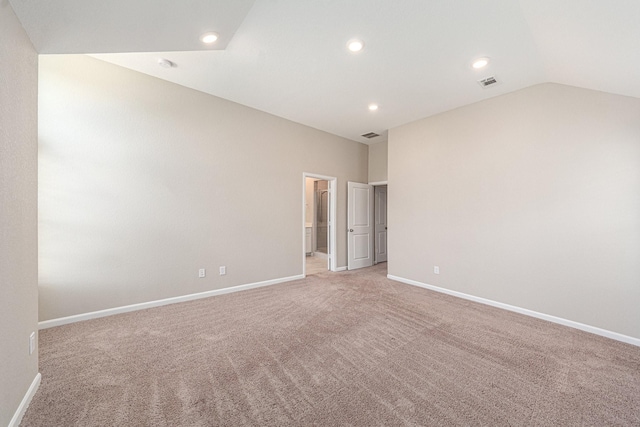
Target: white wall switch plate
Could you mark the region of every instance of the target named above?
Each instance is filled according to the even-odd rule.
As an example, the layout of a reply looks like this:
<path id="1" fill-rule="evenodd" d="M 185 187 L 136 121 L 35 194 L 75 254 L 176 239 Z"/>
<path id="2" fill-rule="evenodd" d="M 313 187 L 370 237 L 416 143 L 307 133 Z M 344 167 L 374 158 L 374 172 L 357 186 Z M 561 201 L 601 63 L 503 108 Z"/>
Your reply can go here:
<path id="1" fill-rule="evenodd" d="M 440 274 L 439 266 L 434 266 L 434 274 Z"/>
<path id="2" fill-rule="evenodd" d="M 199 269 L 199 276 L 197 277 L 202 278 L 206 277 L 206 271 L 203 267 L 202 269 Z"/>
<path id="3" fill-rule="evenodd" d="M 221 266 L 219 270 L 220 272 L 221 277 L 222 275 L 226 275 L 226 266 Z"/>

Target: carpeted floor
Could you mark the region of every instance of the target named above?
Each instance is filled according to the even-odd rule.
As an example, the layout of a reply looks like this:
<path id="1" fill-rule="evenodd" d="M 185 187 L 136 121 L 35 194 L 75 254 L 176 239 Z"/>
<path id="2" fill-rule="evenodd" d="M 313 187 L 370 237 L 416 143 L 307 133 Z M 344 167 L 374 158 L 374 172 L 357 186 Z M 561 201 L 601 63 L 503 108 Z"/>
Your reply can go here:
<path id="1" fill-rule="evenodd" d="M 40 369 L 43 381 L 24 418 L 22 426 L 137 426 L 398 425 L 443 426 L 449 425 L 522 426 L 559 425 L 640 425 L 640 348 L 546 322 L 388 280 L 384 263 L 375 267 L 354 272 L 318 274 L 299 281 L 52 328 L 40 332 Z"/>

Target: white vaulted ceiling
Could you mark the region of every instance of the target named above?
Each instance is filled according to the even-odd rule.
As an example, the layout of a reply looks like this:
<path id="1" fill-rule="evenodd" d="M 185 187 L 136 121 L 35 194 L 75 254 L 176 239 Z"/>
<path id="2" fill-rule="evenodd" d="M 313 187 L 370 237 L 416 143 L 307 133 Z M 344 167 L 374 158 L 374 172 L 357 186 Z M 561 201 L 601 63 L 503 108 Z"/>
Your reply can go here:
<path id="1" fill-rule="evenodd" d="M 89 53 L 100 59 L 218 96 L 356 141 L 374 143 L 384 139 L 386 130 L 407 122 L 543 82 L 555 82 L 640 98 L 640 0 L 334 0 L 312 1 L 290 0 L 220 1 L 114 0 L 10 0 L 39 53 Z M 220 41 L 213 47 L 205 47 L 197 37 L 206 30 L 220 33 Z M 354 55 L 347 50 L 346 42 L 354 37 L 364 40 L 365 50 Z M 486 68 L 475 71 L 470 64 L 476 57 L 488 57 L 492 60 Z M 476 81 L 494 75 L 500 83 L 482 89 Z M 177 65 L 171 69 L 158 67 L 158 58 L 167 58 Z M 359 135 L 372 131 L 383 136 L 369 140 Z M 374 113 L 366 107 L 373 102 L 380 106 Z"/>
<path id="2" fill-rule="evenodd" d="M 253 0 L 30 0 L 10 0 L 12 6 L 38 52 L 42 54 L 79 53 L 103 53 L 202 50 L 203 46 L 198 37 L 207 31 L 217 31 L 221 36 L 219 42 L 208 49 L 224 49 L 232 38 L 254 3 Z"/>

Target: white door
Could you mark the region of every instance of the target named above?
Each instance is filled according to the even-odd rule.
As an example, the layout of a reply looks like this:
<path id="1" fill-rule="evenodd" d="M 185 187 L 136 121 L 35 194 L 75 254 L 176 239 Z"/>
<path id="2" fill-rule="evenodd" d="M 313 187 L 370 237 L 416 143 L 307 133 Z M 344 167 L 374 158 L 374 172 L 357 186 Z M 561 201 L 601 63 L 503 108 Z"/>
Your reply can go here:
<path id="1" fill-rule="evenodd" d="M 374 258 L 373 253 L 373 235 L 374 237 L 373 214 L 373 186 L 367 184 L 348 182 L 348 269 L 351 270 L 365 267 L 372 266 Z"/>
<path id="2" fill-rule="evenodd" d="M 374 209 L 375 213 L 375 262 L 378 263 L 387 261 L 387 186 L 375 186 L 375 205 Z"/>
<path id="3" fill-rule="evenodd" d="M 328 181 L 328 193 L 327 202 L 328 200 L 327 209 L 328 213 L 327 230 L 327 255 L 328 253 L 327 262 L 327 270 L 333 270 L 332 266 L 334 257 L 332 247 L 332 238 L 333 218 L 332 193 L 334 190 L 334 181 Z"/>

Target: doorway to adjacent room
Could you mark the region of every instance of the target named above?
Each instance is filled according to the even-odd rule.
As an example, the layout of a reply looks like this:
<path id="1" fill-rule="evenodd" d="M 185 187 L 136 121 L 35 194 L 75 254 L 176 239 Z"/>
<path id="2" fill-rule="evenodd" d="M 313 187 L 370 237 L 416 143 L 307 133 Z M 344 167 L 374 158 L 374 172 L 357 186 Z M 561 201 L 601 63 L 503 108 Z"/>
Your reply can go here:
<path id="1" fill-rule="evenodd" d="M 303 275 L 314 274 L 330 270 L 335 272 L 335 252 L 336 248 L 335 227 L 336 204 L 335 197 L 336 178 L 317 174 L 303 173 L 303 180 L 304 187 L 303 196 Z"/>

